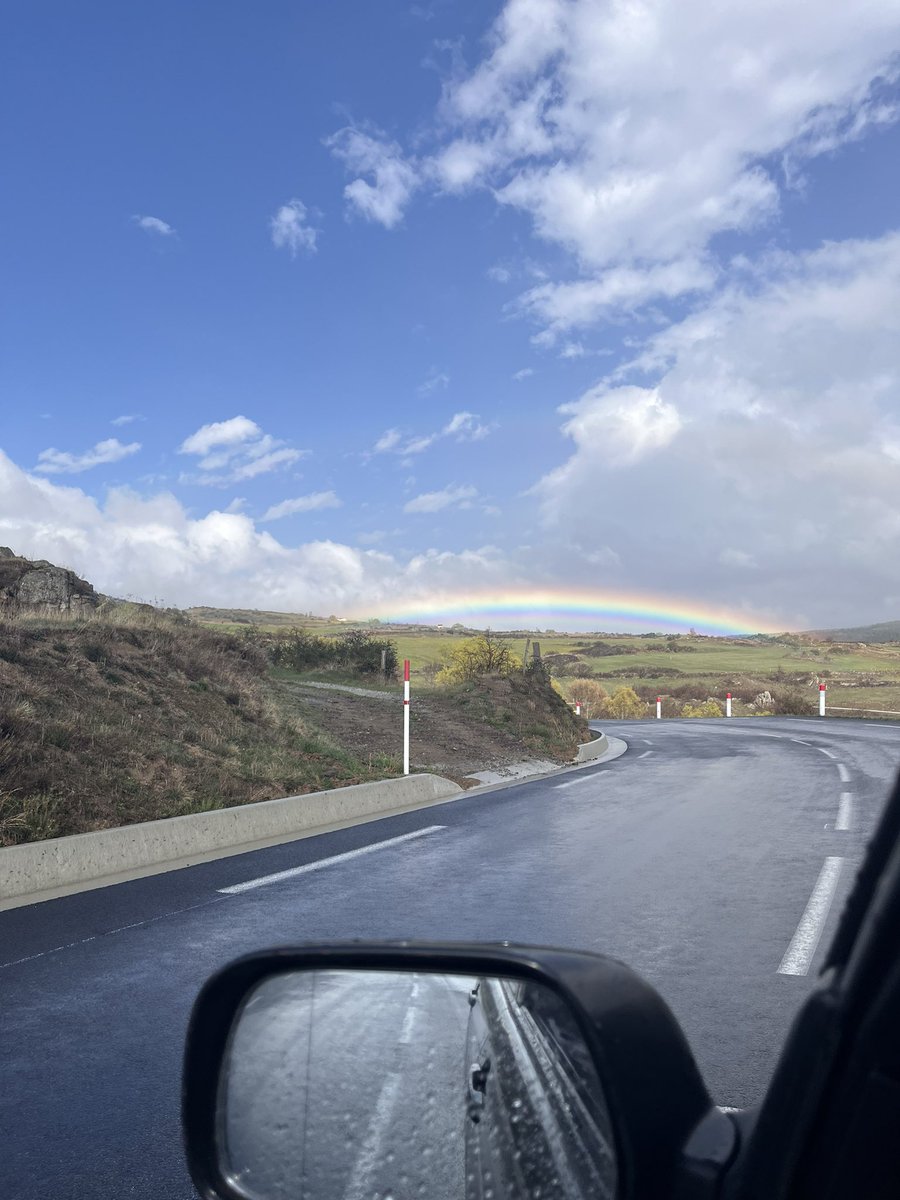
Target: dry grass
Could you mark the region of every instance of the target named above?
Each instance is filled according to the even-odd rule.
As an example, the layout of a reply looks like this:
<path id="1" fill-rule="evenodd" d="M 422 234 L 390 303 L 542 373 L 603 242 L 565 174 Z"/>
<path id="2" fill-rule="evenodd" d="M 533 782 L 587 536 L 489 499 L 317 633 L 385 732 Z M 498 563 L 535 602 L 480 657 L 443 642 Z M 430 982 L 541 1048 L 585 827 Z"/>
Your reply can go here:
<path id="1" fill-rule="evenodd" d="M 362 762 L 312 731 L 285 709 L 268 679 L 266 660 L 259 650 L 233 637 L 136 606 L 124 606 L 82 622 L 60 617 L 30 617 L 0 622 L 0 845 L 70 834 L 311 791 L 393 775 L 397 767 L 385 757 Z"/>

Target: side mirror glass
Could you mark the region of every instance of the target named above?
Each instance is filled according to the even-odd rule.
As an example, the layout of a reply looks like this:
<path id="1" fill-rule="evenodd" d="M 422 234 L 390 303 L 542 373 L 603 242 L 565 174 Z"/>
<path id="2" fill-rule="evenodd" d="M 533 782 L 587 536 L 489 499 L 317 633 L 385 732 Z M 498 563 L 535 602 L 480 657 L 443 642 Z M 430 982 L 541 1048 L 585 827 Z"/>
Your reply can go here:
<path id="1" fill-rule="evenodd" d="M 426 1200 L 493 1200 L 613 1198 L 617 1192 L 616 1156 L 603 1090 L 576 1016 L 552 987 L 531 980 L 395 970 L 289 969 L 256 980 L 237 1009 L 221 1060 L 215 1112 L 217 1171 L 233 1195 L 255 1200 L 362 1200 L 421 1197 Z"/>

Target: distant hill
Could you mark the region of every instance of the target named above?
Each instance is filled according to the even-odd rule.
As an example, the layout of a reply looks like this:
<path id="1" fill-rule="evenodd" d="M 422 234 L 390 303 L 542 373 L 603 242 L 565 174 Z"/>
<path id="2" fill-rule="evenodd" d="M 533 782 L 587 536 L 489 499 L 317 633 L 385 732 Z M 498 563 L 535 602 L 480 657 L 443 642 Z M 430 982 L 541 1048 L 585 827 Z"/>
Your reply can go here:
<path id="1" fill-rule="evenodd" d="M 812 631 L 810 636 L 823 639 L 829 638 L 835 641 L 874 643 L 900 642 L 900 620 L 862 626 L 838 629 Z"/>

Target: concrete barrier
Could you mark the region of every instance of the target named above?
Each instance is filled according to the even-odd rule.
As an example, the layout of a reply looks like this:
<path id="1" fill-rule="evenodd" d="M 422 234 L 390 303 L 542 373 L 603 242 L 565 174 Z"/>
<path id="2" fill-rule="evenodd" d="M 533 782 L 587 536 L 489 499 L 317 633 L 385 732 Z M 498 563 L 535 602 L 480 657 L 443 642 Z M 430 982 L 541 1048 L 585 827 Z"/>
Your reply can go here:
<path id="1" fill-rule="evenodd" d="M 290 840 L 314 832 L 425 805 L 461 794 L 461 786 L 433 774 L 419 774 L 318 792 L 36 842 L 0 849 L 0 907 L 9 907 L 7 902 L 41 893 L 59 894 L 151 874 Z"/>
<path id="2" fill-rule="evenodd" d="M 580 763 L 590 761 L 601 756 L 606 753 L 610 748 L 608 739 L 606 735 L 601 733 L 598 737 L 587 743 L 579 745 L 575 759 L 575 763 Z"/>

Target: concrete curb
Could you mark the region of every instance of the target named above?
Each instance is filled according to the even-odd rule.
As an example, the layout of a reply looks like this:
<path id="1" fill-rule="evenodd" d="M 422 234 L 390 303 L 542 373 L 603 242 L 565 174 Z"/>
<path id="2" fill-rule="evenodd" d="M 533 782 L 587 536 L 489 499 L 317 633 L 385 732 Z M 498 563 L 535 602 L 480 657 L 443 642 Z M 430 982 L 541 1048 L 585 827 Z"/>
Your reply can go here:
<path id="1" fill-rule="evenodd" d="M 574 763 L 559 767 L 553 771 L 539 773 L 529 776 L 522 776 L 501 782 L 485 784 L 466 789 L 465 796 L 481 795 L 515 786 L 553 778 L 559 776 L 597 766 L 620 757 L 628 750 L 628 743 L 623 739 L 615 737 L 608 737 L 608 750 L 592 760 L 584 763 Z"/>
<path id="2" fill-rule="evenodd" d="M 609 749 L 609 740 L 605 734 L 601 733 L 598 737 L 587 743 L 579 745 L 576 753 L 575 762 L 580 763 L 592 761 L 606 754 Z"/>
<path id="3" fill-rule="evenodd" d="M 81 890 L 242 853 L 264 845 L 272 845 L 347 825 L 446 800 L 465 794 L 460 785 L 433 774 L 419 774 L 307 794 L 26 844 L 0 849 L 0 909 Z"/>

